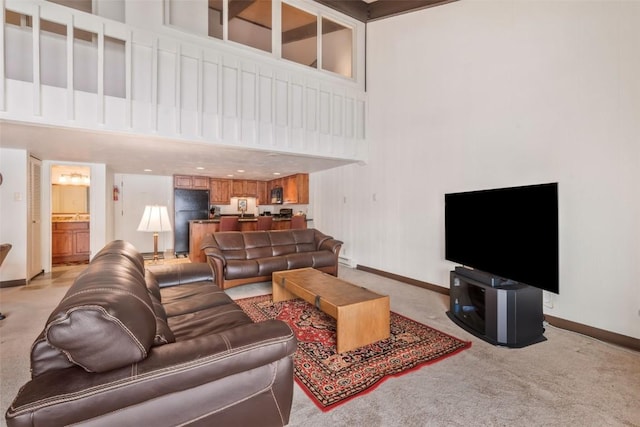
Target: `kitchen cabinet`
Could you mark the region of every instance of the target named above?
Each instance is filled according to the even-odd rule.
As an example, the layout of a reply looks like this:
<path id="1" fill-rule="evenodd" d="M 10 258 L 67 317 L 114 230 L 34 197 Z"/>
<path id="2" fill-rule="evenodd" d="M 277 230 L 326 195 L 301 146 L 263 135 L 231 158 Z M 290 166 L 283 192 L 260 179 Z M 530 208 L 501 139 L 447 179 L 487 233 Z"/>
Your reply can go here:
<path id="1" fill-rule="evenodd" d="M 231 180 L 227 179 L 211 178 L 209 181 L 209 188 L 210 204 L 219 205 L 230 205 L 231 184 Z"/>
<path id="2" fill-rule="evenodd" d="M 232 190 L 231 197 L 257 197 L 257 180 L 232 180 Z"/>
<path id="3" fill-rule="evenodd" d="M 268 188 L 268 182 L 264 181 L 257 181 L 257 204 L 260 205 L 270 204 L 270 192 Z"/>
<path id="4" fill-rule="evenodd" d="M 279 179 L 276 179 L 269 181 L 269 191 L 275 188 L 282 187 L 283 187 L 283 179 L 281 178 L 277 178 Z"/>
<path id="5" fill-rule="evenodd" d="M 297 174 L 283 178 L 283 183 L 284 203 L 303 204 L 309 204 L 309 178 L 308 174 Z"/>
<path id="6" fill-rule="evenodd" d="M 88 262 L 90 254 L 90 239 L 89 222 L 79 221 L 70 221 L 68 222 L 56 222 L 52 223 L 52 264 L 58 264 L 68 262 Z"/>
<path id="7" fill-rule="evenodd" d="M 210 185 L 208 177 L 200 176 L 178 175 L 174 175 L 174 188 L 191 189 L 202 189 L 209 190 L 209 185 Z"/>
<path id="8" fill-rule="evenodd" d="M 229 205 L 231 197 L 256 197 L 258 205 L 271 204 L 271 189 L 282 186 L 284 203 L 297 204 L 309 204 L 309 174 L 296 174 L 287 177 L 266 181 L 229 179 L 186 175 L 174 175 L 174 188 L 187 189 L 204 189 L 209 191 L 210 204 L 217 205 Z"/>

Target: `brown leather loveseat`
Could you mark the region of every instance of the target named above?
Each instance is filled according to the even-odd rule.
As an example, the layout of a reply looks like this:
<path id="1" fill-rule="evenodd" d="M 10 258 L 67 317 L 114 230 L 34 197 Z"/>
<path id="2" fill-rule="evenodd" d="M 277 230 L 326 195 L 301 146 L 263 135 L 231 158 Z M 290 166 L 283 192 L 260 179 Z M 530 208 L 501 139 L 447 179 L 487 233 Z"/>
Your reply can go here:
<path id="1" fill-rule="evenodd" d="M 286 230 L 231 232 L 217 232 L 206 235 L 201 246 L 213 271 L 217 286 L 224 289 L 243 284 L 271 280 L 272 272 L 311 267 L 337 276 L 339 252 L 343 243 L 315 229 L 294 229 Z"/>
<path id="2" fill-rule="evenodd" d="M 44 329 L 32 346 L 31 357 L 32 379 L 22 387 L 6 414 L 7 426 L 47 426 L 70 425 L 113 426 L 235 425 L 250 426 L 284 425 L 288 424 L 293 392 L 293 367 L 292 356 L 296 349 L 296 339 L 287 323 L 275 320 L 255 323 L 213 282 L 209 266 L 205 263 L 166 266 L 155 273 L 145 270 L 143 258 L 130 243 L 115 240 L 103 248 L 75 281 L 49 318 Z"/>

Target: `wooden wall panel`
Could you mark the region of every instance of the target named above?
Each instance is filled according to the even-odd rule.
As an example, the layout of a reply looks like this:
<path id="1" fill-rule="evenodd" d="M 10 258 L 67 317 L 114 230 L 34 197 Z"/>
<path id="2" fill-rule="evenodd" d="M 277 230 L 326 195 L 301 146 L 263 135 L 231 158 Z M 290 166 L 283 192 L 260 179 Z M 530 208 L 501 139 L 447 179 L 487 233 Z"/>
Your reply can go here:
<path id="1" fill-rule="evenodd" d="M 218 90 L 219 76 L 218 70 L 219 70 L 218 64 L 205 60 L 203 64 L 203 88 L 202 92 L 203 102 L 203 112 L 209 114 L 215 115 L 219 114 L 219 94 Z"/>
<path id="2" fill-rule="evenodd" d="M 344 119 L 345 117 L 344 126 L 344 134 L 345 138 L 349 138 L 350 139 L 354 137 L 354 127 L 355 113 L 354 109 L 355 109 L 354 99 L 350 97 L 345 98 L 345 106 Z"/>
<path id="3" fill-rule="evenodd" d="M 235 143 L 238 139 L 238 72 L 237 68 L 224 64 L 222 68 L 222 128 L 221 137 Z"/>
<path id="4" fill-rule="evenodd" d="M 237 117 L 237 96 L 238 88 L 237 69 L 227 66 L 223 66 L 223 81 L 222 88 L 223 86 L 222 95 L 222 113 L 224 117 L 235 118 Z"/>
<path id="5" fill-rule="evenodd" d="M 365 101 L 360 100 L 356 102 L 356 111 L 355 126 L 356 132 L 355 137 L 358 141 L 366 138 L 365 130 Z"/>
<path id="6" fill-rule="evenodd" d="M 276 79 L 276 91 L 275 120 L 275 124 L 282 127 L 287 126 L 288 122 L 288 82 L 280 79 Z"/>
<path id="7" fill-rule="evenodd" d="M 241 73 L 241 138 L 244 143 L 253 144 L 256 142 L 257 135 L 256 126 L 256 110 L 257 106 L 256 83 L 256 71 L 243 69 Z"/>
<path id="8" fill-rule="evenodd" d="M 180 84 L 181 88 L 180 93 L 181 97 L 180 104 L 183 110 L 184 109 L 192 111 L 197 111 L 198 103 L 198 59 L 182 55 L 180 59 L 181 68 L 180 77 Z"/>
<path id="9" fill-rule="evenodd" d="M 326 135 L 330 133 L 330 129 L 331 125 L 330 120 L 331 120 L 330 109 L 331 94 L 327 91 L 321 90 L 320 92 L 319 107 L 319 129 L 320 133 Z"/>
<path id="10" fill-rule="evenodd" d="M 343 109 L 344 111 L 343 102 L 344 97 L 338 94 L 333 94 L 332 117 L 332 134 L 335 136 L 343 136 Z"/>
<path id="11" fill-rule="evenodd" d="M 303 87 L 299 84 L 291 84 L 291 108 L 292 112 L 291 127 L 294 129 L 300 129 L 303 127 L 304 109 L 304 98 L 303 100 L 304 92 Z"/>
<path id="12" fill-rule="evenodd" d="M 176 82 L 175 78 L 176 64 L 176 53 L 163 50 L 158 50 L 158 64 L 157 87 L 157 102 L 161 105 L 173 107 L 176 105 Z"/>
<path id="13" fill-rule="evenodd" d="M 318 121 L 317 119 L 318 107 L 317 109 L 318 102 L 317 89 L 312 87 L 307 87 L 306 92 L 306 97 L 305 101 L 306 109 L 306 127 L 307 131 L 314 132 L 318 129 L 317 123 Z"/>
<path id="14" fill-rule="evenodd" d="M 258 114 L 259 118 L 258 137 L 261 145 L 272 145 L 274 141 L 273 134 L 274 130 L 273 123 L 274 117 L 273 106 L 275 101 L 273 94 L 274 91 L 273 86 L 273 79 L 270 75 L 266 75 L 261 73 L 258 80 Z"/>

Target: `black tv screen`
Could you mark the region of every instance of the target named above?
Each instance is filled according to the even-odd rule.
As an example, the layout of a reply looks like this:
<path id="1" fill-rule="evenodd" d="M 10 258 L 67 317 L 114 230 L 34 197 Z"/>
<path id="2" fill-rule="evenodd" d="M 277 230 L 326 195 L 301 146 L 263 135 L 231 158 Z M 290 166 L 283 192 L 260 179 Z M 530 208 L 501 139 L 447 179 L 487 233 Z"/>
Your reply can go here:
<path id="1" fill-rule="evenodd" d="M 558 211 L 558 202 L 557 183 L 445 194 L 445 258 L 450 261 L 506 279 L 532 286 L 558 294 L 559 290 Z"/>

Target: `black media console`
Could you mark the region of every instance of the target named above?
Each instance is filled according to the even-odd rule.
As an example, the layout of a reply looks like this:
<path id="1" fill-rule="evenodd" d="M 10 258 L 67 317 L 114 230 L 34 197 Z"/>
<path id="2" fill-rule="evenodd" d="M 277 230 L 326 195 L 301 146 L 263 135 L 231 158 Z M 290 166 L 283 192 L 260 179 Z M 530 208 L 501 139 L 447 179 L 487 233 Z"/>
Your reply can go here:
<path id="1" fill-rule="evenodd" d="M 461 267 L 456 267 L 455 271 L 450 272 L 450 311 L 446 313 L 454 322 L 464 329 L 491 344 L 517 348 L 547 340 L 544 335 L 542 304 L 542 290 L 526 285 L 497 278 L 482 272 Z"/>

